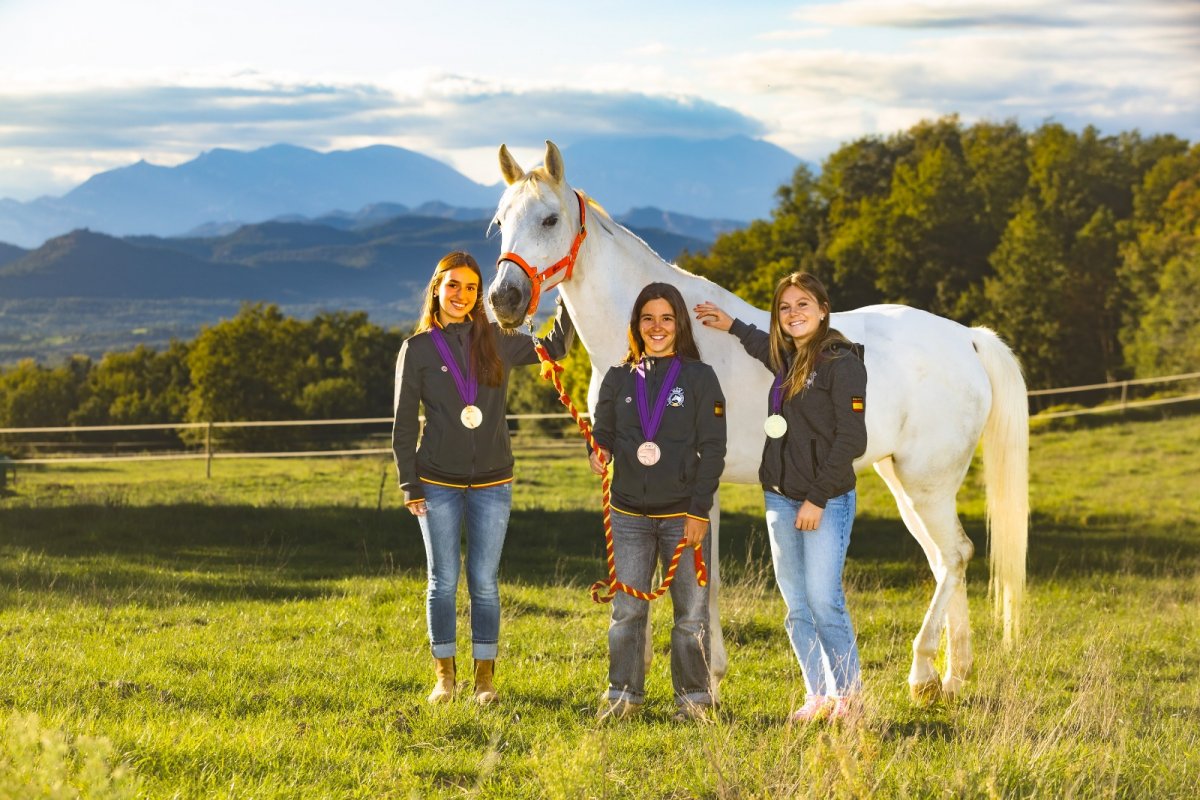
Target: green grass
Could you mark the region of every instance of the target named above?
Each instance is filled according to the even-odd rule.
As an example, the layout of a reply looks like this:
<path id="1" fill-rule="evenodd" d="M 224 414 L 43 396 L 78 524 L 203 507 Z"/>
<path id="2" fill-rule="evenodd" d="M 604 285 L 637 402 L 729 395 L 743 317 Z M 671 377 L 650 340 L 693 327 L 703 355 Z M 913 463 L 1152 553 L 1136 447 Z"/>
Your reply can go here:
<path id="1" fill-rule="evenodd" d="M 922 553 L 902 527 L 881 481 L 865 475 L 846 577 L 864 665 L 866 717 L 858 728 L 787 728 L 783 717 L 801 698 L 800 676 L 782 630 L 783 607 L 772 582 L 759 492 L 750 486 L 723 488 L 723 622 L 731 661 L 718 723 L 701 727 L 672 724 L 668 657 L 669 600 L 654 604 L 655 651 L 645 718 L 619 726 L 599 726 L 592 717 L 606 675 L 606 609 L 591 604 L 585 588 L 603 574 L 598 488 L 578 450 L 521 450 L 511 526 L 502 567 L 503 617 L 499 707 L 429 706 L 422 701 L 433 681 L 423 611 L 424 555 L 417 526 L 401 507 L 388 464 L 377 460 L 217 461 L 206 481 L 203 462 L 55 467 L 21 472 L 0 507 L 0 796 L 164 797 L 1095 797 L 1192 797 L 1200 776 L 1200 433 L 1200 416 L 1034 434 L 1030 598 L 1023 639 L 1011 652 L 1001 648 L 986 596 L 986 565 L 981 556 L 969 568 L 977 667 L 963 697 L 954 704 L 915 708 L 905 686 L 911 645 L 934 586 Z M 960 496 L 965 526 L 983 554 L 982 496 L 974 470 Z M 469 661 L 465 588 L 460 599 L 460 655 Z"/>

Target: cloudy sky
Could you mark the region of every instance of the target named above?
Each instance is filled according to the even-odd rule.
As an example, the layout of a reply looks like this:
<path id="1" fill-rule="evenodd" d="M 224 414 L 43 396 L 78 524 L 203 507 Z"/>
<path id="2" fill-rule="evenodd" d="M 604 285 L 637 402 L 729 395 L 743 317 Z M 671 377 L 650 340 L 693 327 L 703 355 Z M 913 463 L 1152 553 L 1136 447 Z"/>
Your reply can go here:
<path id="1" fill-rule="evenodd" d="M 0 0 L 0 196 L 27 200 L 43 194 L 61 194 L 96 172 L 138 161 L 175 165 L 214 147 L 249 149 L 282 141 L 328 151 L 388 142 L 443 159 L 484 184 L 496 182 L 495 149 L 506 141 L 523 163 L 538 161 L 546 137 L 564 145 L 597 134 L 651 134 L 713 137 L 744 134 L 769 140 L 815 163 L 853 137 L 899 131 L 924 118 L 957 112 L 964 121 L 1015 119 L 1029 129 L 1051 119 L 1077 130 L 1090 123 L 1107 133 L 1136 129 L 1200 140 L 1200 5 L 1196 0 L 1046 0 L 780 2 L 775 0 L 652 0 L 464 2 L 423 0 Z"/>

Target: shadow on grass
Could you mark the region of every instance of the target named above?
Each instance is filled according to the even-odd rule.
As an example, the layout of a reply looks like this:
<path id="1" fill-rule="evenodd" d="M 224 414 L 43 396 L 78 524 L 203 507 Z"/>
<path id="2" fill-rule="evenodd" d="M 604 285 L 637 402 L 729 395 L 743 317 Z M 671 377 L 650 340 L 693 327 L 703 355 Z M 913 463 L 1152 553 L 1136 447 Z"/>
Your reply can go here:
<path id="1" fill-rule="evenodd" d="M 375 577 L 402 572 L 420 578 L 426 566 L 417 520 L 402 510 L 341 507 L 286 508 L 187 504 L 143 507 L 95 505 L 63 507 L 0 509 L 0 587 L 73 594 L 79 602 L 110 601 L 115 596 L 136 596 L 143 601 L 162 589 L 164 603 L 179 602 L 179 596 L 204 600 L 315 598 L 338 590 L 329 583 L 351 577 Z M 1115 521 L 1076 527 L 1035 522 L 1029 548 L 1030 574 L 1036 577 L 1065 577 L 1112 573 L 1159 576 L 1167 572 L 1195 571 L 1200 560 L 1200 541 L 1176 531 L 1158 530 Z M 525 510 L 513 512 L 500 572 L 503 580 L 527 584 L 585 586 L 604 576 L 604 544 L 600 515 L 594 512 Z M 932 580 L 922 551 L 898 521 L 865 517 L 856 521 L 847 567 L 856 578 L 881 587 L 901 587 Z M 760 517 L 729 512 L 722 517 L 721 550 L 726 576 L 763 574 L 768 559 Z M 967 528 L 978 554 L 971 564 L 972 578 L 986 579 L 986 539 L 981 522 L 968 520 Z M 755 640 L 763 631 L 729 631 L 736 637 Z"/>

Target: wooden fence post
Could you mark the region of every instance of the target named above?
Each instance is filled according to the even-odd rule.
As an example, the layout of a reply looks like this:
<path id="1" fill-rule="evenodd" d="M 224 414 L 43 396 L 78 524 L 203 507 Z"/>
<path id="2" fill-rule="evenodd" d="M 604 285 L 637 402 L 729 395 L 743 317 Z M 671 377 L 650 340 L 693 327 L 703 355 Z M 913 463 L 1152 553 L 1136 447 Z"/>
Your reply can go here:
<path id="1" fill-rule="evenodd" d="M 205 444 L 206 454 L 206 478 L 211 480 L 211 469 L 213 453 L 212 448 L 212 422 L 208 421 L 206 427 L 206 440 Z"/>

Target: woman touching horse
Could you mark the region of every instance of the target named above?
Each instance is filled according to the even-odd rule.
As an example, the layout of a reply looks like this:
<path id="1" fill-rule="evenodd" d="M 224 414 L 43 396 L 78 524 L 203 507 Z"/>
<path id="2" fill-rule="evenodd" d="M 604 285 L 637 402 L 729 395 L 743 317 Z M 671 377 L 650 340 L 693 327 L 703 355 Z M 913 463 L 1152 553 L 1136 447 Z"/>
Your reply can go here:
<path id="1" fill-rule="evenodd" d="M 418 518 L 428 560 L 427 619 L 437 682 L 428 699 L 432 703 L 450 702 L 455 692 L 456 616 L 455 601 L 459 575 L 461 530 L 465 522 L 476 701 L 486 704 L 497 700 L 493 679 L 500 623 L 498 568 L 511 508 L 513 463 L 505 414 L 508 373 L 512 366 L 539 363 L 530 336 L 499 332 L 485 315 L 481 293 L 482 277 L 477 261 L 466 252 L 452 252 L 440 260 L 431 278 L 416 331 L 403 344 L 397 357 L 392 446 L 407 509 Z M 552 333 L 543 342 L 553 357 L 562 358 L 570 349 L 575 331 L 570 319 L 560 304 Z M 423 431 L 417 413 L 422 403 L 425 415 Z"/>
<path id="2" fill-rule="evenodd" d="M 726 448 L 724 397 L 713 369 L 700 360 L 684 299 L 670 283 L 651 283 L 642 290 L 633 306 L 628 332 L 629 349 L 624 362 L 609 369 L 603 380 L 596 409 L 591 467 L 602 476 L 611 460 L 613 467 L 611 522 L 616 576 L 637 591 L 648 592 L 658 559 L 666 572 L 681 540 L 710 554 L 709 515 L 724 463 Z M 708 624 L 708 589 L 691 570 L 679 570 L 670 586 L 674 617 L 671 639 L 671 668 L 677 721 L 701 717 L 714 702 L 709 677 L 710 635 Z M 599 716 L 623 718 L 640 711 L 644 700 L 648 602 L 619 590 L 613 600 L 609 634 L 609 686 Z"/>
<path id="3" fill-rule="evenodd" d="M 786 628 L 806 683 L 807 701 L 790 716 L 794 722 L 849 715 L 861 686 L 859 654 L 843 591 L 842 574 L 856 506 L 854 460 L 865 451 L 867 439 L 864 417 L 867 373 L 857 347 L 829 325 L 830 303 L 823 285 L 809 273 L 794 273 L 778 282 L 772 303 L 769 334 L 730 316 L 710 302 L 702 302 L 693 309 L 705 326 L 731 332 L 740 340 L 747 353 L 775 373 L 764 430 L 767 437 L 758 474 L 765 493 L 766 518 L 777 582 L 788 609 Z M 834 676 L 832 686 L 827 682 L 825 664 Z"/>

